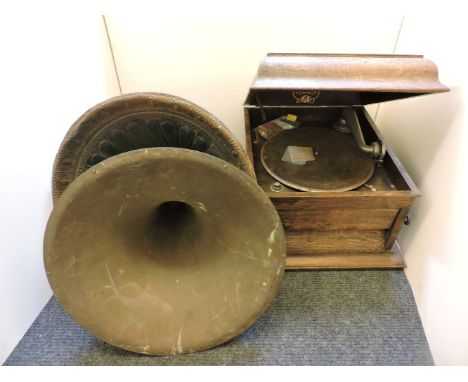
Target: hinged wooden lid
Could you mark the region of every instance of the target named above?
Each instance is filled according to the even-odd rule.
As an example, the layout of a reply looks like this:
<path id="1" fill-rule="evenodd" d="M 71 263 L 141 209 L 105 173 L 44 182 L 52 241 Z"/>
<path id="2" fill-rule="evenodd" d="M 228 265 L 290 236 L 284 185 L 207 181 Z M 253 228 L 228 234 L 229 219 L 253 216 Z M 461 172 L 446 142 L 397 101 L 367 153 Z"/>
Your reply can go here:
<path id="1" fill-rule="evenodd" d="M 250 89 L 247 104 L 278 105 L 317 106 L 322 105 L 362 105 L 432 93 L 447 92 L 448 88 L 439 82 L 437 68 L 434 63 L 418 55 L 379 55 L 345 54 L 280 54 L 274 53 L 266 56 L 260 64 L 257 75 Z"/>

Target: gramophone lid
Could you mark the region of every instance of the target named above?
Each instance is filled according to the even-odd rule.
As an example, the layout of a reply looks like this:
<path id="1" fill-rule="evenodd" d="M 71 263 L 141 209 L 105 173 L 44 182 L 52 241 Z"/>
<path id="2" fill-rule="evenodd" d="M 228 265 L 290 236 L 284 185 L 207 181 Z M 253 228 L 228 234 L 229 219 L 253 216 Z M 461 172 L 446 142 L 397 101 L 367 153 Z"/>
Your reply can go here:
<path id="1" fill-rule="evenodd" d="M 446 92 L 450 89 L 439 82 L 436 64 L 420 55 L 387 55 L 365 54 L 328 54 L 270 53 L 262 61 L 259 66 L 256 78 L 251 86 L 245 107 L 290 105 L 301 106 L 319 105 L 336 106 L 351 105 L 356 106 L 369 104 L 426 94 Z"/>

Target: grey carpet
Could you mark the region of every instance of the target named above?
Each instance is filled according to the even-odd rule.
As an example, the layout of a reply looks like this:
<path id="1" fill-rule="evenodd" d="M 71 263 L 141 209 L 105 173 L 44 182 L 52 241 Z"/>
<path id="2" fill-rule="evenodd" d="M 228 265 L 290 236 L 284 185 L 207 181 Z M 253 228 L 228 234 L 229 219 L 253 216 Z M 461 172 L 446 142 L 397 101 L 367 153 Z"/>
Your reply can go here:
<path id="1" fill-rule="evenodd" d="M 410 288 L 403 271 L 316 271 L 312 272 L 287 272 L 280 291 L 276 300 L 263 316 L 249 329 L 240 336 L 217 348 L 198 353 L 180 356 L 154 357 L 135 354 L 112 347 L 100 341 L 81 328 L 61 309 L 56 300 L 52 298 L 8 359 L 4 365 L 431 365 L 433 362 Z"/>

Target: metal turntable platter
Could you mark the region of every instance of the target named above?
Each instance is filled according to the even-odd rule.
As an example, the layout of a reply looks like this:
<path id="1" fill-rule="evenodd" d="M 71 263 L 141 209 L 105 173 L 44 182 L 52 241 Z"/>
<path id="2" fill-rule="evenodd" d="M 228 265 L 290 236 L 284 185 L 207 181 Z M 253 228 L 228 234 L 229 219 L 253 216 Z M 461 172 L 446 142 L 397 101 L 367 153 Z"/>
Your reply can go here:
<path id="1" fill-rule="evenodd" d="M 261 159 L 265 168 L 271 176 L 288 186 L 303 191 L 345 191 L 354 189 L 365 183 L 373 175 L 375 166 L 374 161 L 371 156 L 360 150 L 351 134 L 342 133 L 330 128 L 322 127 L 301 127 L 284 131 L 266 142 L 263 146 L 261 153 Z M 310 159 L 303 164 L 293 163 L 284 159 L 290 148 L 296 148 L 304 152 L 312 147 Z"/>

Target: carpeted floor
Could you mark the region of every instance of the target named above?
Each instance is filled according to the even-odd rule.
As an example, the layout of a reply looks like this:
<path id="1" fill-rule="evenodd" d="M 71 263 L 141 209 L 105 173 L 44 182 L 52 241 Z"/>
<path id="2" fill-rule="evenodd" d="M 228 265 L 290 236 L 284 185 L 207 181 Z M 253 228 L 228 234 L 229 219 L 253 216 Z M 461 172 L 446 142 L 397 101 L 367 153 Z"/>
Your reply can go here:
<path id="1" fill-rule="evenodd" d="M 5 365 L 431 365 L 433 362 L 418 314 L 412 293 L 403 271 L 317 271 L 313 272 L 287 272 L 277 299 L 260 320 L 239 337 L 217 348 L 198 353 L 173 357 L 154 357 L 135 354 L 112 347 L 98 340 L 77 325 L 62 310 L 55 299 L 51 299 L 25 336 L 7 360 Z"/>

